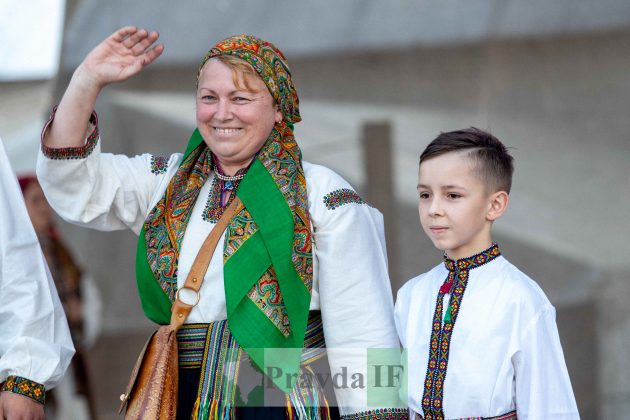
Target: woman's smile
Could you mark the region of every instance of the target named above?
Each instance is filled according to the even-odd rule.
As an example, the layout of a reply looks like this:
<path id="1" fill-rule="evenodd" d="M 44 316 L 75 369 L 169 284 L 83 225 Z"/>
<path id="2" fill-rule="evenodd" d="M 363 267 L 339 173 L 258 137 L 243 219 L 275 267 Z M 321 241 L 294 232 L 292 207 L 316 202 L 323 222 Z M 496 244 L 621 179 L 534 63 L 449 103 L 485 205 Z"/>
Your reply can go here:
<path id="1" fill-rule="evenodd" d="M 220 137 L 231 138 L 235 136 L 240 134 L 242 130 L 241 128 L 223 127 L 213 127 L 214 130 L 217 137 Z"/>

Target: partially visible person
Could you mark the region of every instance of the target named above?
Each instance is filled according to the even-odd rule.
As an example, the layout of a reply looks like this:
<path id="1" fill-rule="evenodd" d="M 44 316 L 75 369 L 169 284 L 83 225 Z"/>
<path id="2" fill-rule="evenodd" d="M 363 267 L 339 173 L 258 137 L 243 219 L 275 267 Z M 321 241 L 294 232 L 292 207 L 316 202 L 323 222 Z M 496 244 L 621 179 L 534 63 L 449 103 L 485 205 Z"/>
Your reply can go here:
<path id="1" fill-rule="evenodd" d="M 410 414 L 417 419 L 501 419 L 570 420 L 579 417 L 556 326 L 555 310 L 537 283 L 505 259 L 492 237 L 492 224 L 506 211 L 513 173 L 513 160 L 506 148 L 496 137 L 482 130 L 472 128 L 441 134 L 427 146 L 420 158 L 418 185 L 420 221 L 424 231 L 437 248 L 444 251 L 444 261 L 428 272 L 408 281 L 398 293 L 395 309 L 396 326 L 403 346 L 408 349 L 408 382 Z"/>
<path id="2" fill-rule="evenodd" d="M 68 249 L 63 243 L 56 225 L 52 210 L 46 199 L 37 179 L 34 175 L 29 174 L 18 177 L 27 210 L 48 264 L 67 318 L 76 352 L 64 379 L 55 390 L 48 394 L 47 417 L 62 419 L 71 417 L 76 420 L 97 418 L 93 391 L 91 387 L 86 357 L 86 352 L 95 341 L 100 330 L 102 304 L 98 290 L 92 278 L 79 267 Z"/>
<path id="3" fill-rule="evenodd" d="M 68 325 L 52 279 L 26 210 L 18 185 L 0 138 L 0 383 L 0 419 L 16 419 L 39 420 L 44 418 L 45 391 L 55 385 L 61 380 L 74 352 Z"/>

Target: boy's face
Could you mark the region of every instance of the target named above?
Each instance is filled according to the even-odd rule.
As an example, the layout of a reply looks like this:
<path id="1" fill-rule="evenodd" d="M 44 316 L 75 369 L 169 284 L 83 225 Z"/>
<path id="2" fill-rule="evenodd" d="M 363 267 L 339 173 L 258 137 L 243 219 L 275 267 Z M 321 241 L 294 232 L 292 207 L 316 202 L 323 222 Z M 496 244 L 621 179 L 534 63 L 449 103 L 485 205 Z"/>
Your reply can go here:
<path id="1" fill-rule="evenodd" d="M 494 218 L 493 212 L 493 194 L 489 194 L 481 180 L 473 172 L 474 164 L 465 152 L 450 152 L 421 162 L 418 183 L 420 221 L 423 229 L 437 248 L 446 252 L 449 258 L 458 259 L 470 256 L 482 251 L 491 245 L 491 223 Z"/>

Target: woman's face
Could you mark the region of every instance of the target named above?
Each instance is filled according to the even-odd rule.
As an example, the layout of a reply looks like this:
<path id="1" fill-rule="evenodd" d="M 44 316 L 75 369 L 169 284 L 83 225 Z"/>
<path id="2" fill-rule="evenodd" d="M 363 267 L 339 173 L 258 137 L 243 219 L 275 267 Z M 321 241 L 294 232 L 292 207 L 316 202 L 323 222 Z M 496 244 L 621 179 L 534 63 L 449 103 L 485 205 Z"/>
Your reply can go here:
<path id="1" fill-rule="evenodd" d="M 211 59 L 203 67 L 199 77 L 196 102 L 196 116 L 198 128 L 204 140 L 219 161 L 224 171 L 229 174 L 233 174 L 239 169 L 248 165 L 254 155 L 262 147 L 276 123 L 282 121 L 282 115 L 263 81 L 258 77 L 249 77 L 247 81 L 250 89 L 246 88 L 244 82 L 240 88 L 235 85 L 231 68 L 217 60 Z"/>
<path id="2" fill-rule="evenodd" d="M 38 182 L 34 181 L 24 190 L 24 199 L 29 216 L 36 232 L 41 233 L 47 232 L 53 221 L 53 214 L 49 204 L 48 203 Z"/>

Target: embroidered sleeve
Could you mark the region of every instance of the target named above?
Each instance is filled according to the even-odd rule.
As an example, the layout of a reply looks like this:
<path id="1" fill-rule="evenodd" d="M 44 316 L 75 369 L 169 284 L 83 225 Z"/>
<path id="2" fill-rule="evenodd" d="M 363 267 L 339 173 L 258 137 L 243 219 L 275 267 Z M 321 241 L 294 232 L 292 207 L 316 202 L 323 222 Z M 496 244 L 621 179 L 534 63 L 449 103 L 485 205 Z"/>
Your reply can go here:
<path id="1" fill-rule="evenodd" d="M 371 206 L 358 195 L 354 190 L 347 188 L 341 188 L 331 192 L 327 194 L 323 197 L 323 201 L 326 206 L 328 210 L 334 210 L 344 205 L 352 203 L 359 204 L 366 204 Z"/>
<path id="2" fill-rule="evenodd" d="M 2 387 L 1 391 L 12 392 L 32 399 L 39 403 L 44 404 L 45 402 L 45 389 L 43 385 L 25 378 L 17 376 L 8 376 Z"/>
<path id="3" fill-rule="evenodd" d="M 163 156 L 151 155 L 150 164 L 150 170 L 152 174 L 157 175 L 163 174 L 167 172 L 168 166 L 168 158 Z"/>
<path id="4" fill-rule="evenodd" d="M 49 119 L 46 123 L 42 131 L 41 138 L 41 146 L 43 154 L 48 158 L 57 160 L 76 159 L 83 159 L 90 155 L 97 143 L 99 138 L 98 117 L 95 111 L 92 112 L 90 119 L 88 129 L 89 133 L 83 146 L 78 147 L 52 148 L 45 145 L 43 140 L 46 132 L 53 122 L 57 107 L 54 107 L 52 111 Z"/>
<path id="5" fill-rule="evenodd" d="M 382 408 L 346 415 L 342 415 L 340 419 L 344 420 L 409 420 L 408 408 Z"/>

